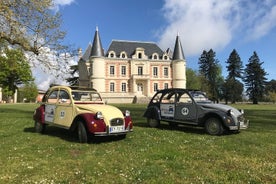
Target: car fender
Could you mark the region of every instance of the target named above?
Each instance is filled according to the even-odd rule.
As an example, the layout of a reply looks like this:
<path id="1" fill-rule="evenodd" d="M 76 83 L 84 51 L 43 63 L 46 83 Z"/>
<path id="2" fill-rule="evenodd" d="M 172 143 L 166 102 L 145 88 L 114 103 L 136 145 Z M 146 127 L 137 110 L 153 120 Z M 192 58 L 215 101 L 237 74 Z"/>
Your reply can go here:
<path id="1" fill-rule="evenodd" d="M 33 120 L 37 122 L 39 122 L 43 124 L 45 123 L 45 105 L 42 105 L 36 109 L 33 116 Z"/>
<path id="2" fill-rule="evenodd" d="M 199 118 L 199 123 L 202 125 L 204 125 L 207 120 L 208 119 L 212 117 L 218 118 L 221 122 L 223 126 L 226 126 L 226 124 L 224 120 L 225 119 L 225 115 L 224 114 L 219 112 L 220 111 L 216 111 L 214 112 L 210 112 L 205 114 L 203 117 Z"/>
<path id="3" fill-rule="evenodd" d="M 143 116 L 143 117 L 159 120 L 161 120 L 161 117 L 159 108 L 155 106 L 150 106 L 152 107 L 148 107 Z"/>
<path id="4" fill-rule="evenodd" d="M 82 121 L 84 124 L 88 132 L 92 133 L 99 132 L 105 132 L 106 130 L 106 125 L 103 119 L 97 119 L 95 114 L 91 113 L 85 113 L 81 114 L 78 114 L 80 115 L 76 116 L 70 128 L 71 131 L 74 131 L 77 127 L 77 123 L 80 121 Z"/>

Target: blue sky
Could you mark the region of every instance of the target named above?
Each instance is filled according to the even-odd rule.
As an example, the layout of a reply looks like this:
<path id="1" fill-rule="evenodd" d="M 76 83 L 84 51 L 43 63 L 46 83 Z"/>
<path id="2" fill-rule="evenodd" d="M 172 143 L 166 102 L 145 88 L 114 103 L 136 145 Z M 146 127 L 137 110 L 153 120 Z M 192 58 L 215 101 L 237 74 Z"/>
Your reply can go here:
<path id="1" fill-rule="evenodd" d="M 256 51 L 261 61 L 264 62 L 263 67 L 268 74 L 267 76 L 268 80 L 276 79 L 276 0 L 270 0 L 179 0 L 102 0 L 98 1 L 94 0 L 53 0 L 56 4 L 55 9 L 61 13 L 63 20 L 62 28 L 67 32 L 65 43 L 71 44 L 75 47 L 80 47 L 84 51 L 90 42 L 92 42 L 96 26 L 98 26 L 101 39 L 104 49 L 107 50 L 112 39 L 121 40 L 144 41 L 155 42 L 164 50 L 169 48 L 173 49 L 176 36 L 179 32 L 188 67 L 197 70 L 198 68 L 198 60 L 203 50 L 208 50 L 212 48 L 216 53 L 216 57 L 222 66 L 224 77 L 227 75 L 225 63 L 233 49 L 236 49 L 241 58 L 243 65 L 247 64 L 249 58 Z"/>

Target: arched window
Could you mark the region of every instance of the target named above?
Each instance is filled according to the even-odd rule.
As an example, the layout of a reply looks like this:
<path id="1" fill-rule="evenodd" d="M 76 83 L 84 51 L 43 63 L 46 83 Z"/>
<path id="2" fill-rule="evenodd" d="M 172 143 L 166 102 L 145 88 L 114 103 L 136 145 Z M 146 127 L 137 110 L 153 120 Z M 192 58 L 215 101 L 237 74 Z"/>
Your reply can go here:
<path id="1" fill-rule="evenodd" d="M 138 59 L 142 59 L 142 53 L 138 53 Z"/>
<path id="2" fill-rule="evenodd" d="M 116 57 L 116 53 L 114 51 L 110 51 L 108 55 L 109 58 L 115 58 Z"/>

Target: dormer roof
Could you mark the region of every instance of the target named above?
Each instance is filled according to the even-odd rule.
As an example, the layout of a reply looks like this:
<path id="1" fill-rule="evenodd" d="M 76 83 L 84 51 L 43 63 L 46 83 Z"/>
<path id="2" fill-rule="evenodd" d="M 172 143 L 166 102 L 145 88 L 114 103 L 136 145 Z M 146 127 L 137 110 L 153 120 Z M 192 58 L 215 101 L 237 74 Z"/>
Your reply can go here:
<path id="1" fill-rule="evenodd" d="M 146 55 L 150 57 L 155 53 L 157 53 L 161 59 L 162 56 L 164 52 L 155 44 L 157 43 L 149 42 L 134 41 L 116 40 L 112 40 L 112 41 L 108 49 L 107 54 L 111 51 L 114 51 L 115 53 L 118 58 L 121 52 L 126 52 L 128 58 L 131 58 L 132 56 L 135 52 L 137 48 L 143 48 L 145 52 L 145 56 Z"/>

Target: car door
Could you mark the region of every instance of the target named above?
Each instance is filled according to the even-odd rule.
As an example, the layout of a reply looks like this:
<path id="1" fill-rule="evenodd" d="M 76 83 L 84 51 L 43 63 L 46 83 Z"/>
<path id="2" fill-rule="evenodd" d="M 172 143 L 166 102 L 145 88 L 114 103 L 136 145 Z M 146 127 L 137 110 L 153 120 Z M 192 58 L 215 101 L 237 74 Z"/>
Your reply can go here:
<path id="1" fill-rule="evenodd" d="M 166 120 L 173 120 L 175 115 L 175 107 L 176 97 L 176 93 L 173 91 L 169 91 L 169 92 L 163 95 L 160 101 L 160 109 L 161 119 Z"/>
<path id="2" fill-rule="evenodd" d="M 58 96 L 58 101 L 57 99 L 55 114 L 54 119 L 54 123 L 65 128 L 70 128 L 74 116 L 73 111 L 73 104 L 68 91 L 64 89 L 60 89 Z"/>
<path id="3" fill-rule="evenodd" d="M 179 92 L 178 94 L 177 101 L 175 107 L 175 120 L 186 121 L 192 123 L 196 121 L 197 114 L 197 110 L 195 102 L 193 100 L 186 90 L 185 92 Z"/>
<path id="4" fill-rule="evenodd" d="M 54 90 L 48 92 L 46 92 L 50 94 L 46 94 L 47 98 L 46 100 L 45 98 L 45 122 L 50 123 L 54 123 L 54 119 L 56 112 L 56 106 L 58 99 L 58 89 L 54 89 Z"/>

